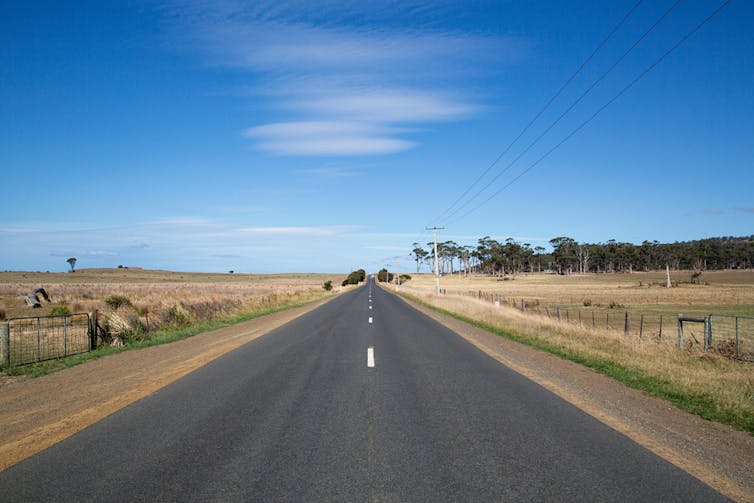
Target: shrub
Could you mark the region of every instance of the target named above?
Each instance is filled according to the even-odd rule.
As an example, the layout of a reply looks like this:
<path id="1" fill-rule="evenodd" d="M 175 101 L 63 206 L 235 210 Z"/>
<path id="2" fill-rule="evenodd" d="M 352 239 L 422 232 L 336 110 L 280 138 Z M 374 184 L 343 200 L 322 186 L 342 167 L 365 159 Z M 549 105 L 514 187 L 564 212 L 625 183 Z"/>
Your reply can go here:
<path id="1" fill-rule="evenodd" d="M 68 305 L 64 302 L 60 302 L 53 305 L 50 311 L 50 315 L 64 315 L 71 314 L 71 311 Z"/>
<path id="2" fill-rule="evenodd" d="M 114 310 L 118 310 L 119 308 L 124 306 L 129 307 L 133 305 L 130 300 L 126 295 L 115 293 L 117 294 L 111 294 L 105 297 L 104 301 L 107 306 Z"/>
<path id="3" fill-rule="evenodd" d="M 333 287 L 332 285 L 332 281 L 331 280 L 327 280 L 323 285 L 323 289 L 326 291 L 331 291 Z"/>
<path id="4" fill-rule="evenodd" d="M 182 304 L 176 303 L 171 306 L 168 310 L 163 313 L 163 318 L 167 323 L 171 323 L 178 326 L 185 326 L 191 323 L 191 317 L 189 313 Z"/>
<path id="5" fill-rule="evenodd" d="M 342 287 L 350 284 L 357 284 L 366 280 L 366 272 L 362 269 L 358 269 L 360 270 L 353 271 L 349 274 L 347 278 L 342 282 Z"/>

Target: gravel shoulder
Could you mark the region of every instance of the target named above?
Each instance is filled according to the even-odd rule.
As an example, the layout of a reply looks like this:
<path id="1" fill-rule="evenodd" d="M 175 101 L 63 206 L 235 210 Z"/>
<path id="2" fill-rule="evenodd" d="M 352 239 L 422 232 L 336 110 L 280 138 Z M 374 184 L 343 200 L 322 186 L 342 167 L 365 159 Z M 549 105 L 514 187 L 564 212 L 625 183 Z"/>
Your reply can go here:
<path id="1" fill-rule="evenodd" d="M 271 314 L 167 344 L 119 353 L 95 360 L 35 379 L 4 377 L 0 382 L 0 471 L 66 438 L 122 408 L 159 389 L 213 360 L 324 304 L 327 300 Z"/>
<path id="2" fill-rule="evenodd" d="M 627 387 L 621 383 L 590 369 L 542 351 L 496 335 L 420 305 L 403 298 L 409 305 L 454 331 L 492 357 L 578 407 L 602 422 L 699 479 L 723 494 L 737 501 L 754 502 L 754 436 L 721 424 L 712 422 L 678 409 L 668 402 Z"/>

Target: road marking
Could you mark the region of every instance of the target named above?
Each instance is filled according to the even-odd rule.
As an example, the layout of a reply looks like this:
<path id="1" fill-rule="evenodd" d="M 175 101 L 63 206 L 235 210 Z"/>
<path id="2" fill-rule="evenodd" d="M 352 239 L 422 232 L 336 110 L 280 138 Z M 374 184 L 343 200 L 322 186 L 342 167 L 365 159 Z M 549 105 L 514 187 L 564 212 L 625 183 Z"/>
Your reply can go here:
<path id="1" fill-rule="evenodd" d="M 370 304 L 369 309 L 372 310 L 372 306 Z"/>
<path id="2" fill-rule="evenodd" d="M 368 319 L 368 323 L 372 324 L 373 322 L 373 318 L 370 316 Z"/>
<path id="3" fill-rule="evenodd" d="M 374 348 L 373 346 L 369 346 L 367 352 L 367 368 L 371 368 L 375 367 L 374 352 Z"/>

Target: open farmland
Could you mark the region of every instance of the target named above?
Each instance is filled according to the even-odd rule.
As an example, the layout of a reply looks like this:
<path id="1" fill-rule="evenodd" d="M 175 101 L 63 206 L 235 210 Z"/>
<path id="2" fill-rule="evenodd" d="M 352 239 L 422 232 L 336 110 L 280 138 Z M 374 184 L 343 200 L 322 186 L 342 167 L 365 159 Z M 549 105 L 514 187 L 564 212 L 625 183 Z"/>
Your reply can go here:
<path id="1" fill-rule="evenodd" d="M 109 308 L 104 299 L 115 294 L 125 296 L 137 311 L 157 314 L 179 302 L 187 306 L 225 311 L 241 308 L 245 305 L 271 301 L 276 296 L 299 294 L 311 290 L 321 290 L 324 281 L 331 280 L 338 285 L 343 276 L 335 274 L 288 274 L 266 275 L 191 273 L 124 268 L 120 269 L 82 269 L 72 273 L 0 272 L 0 309 L 4 309 L 6 318 L 45 315 L 56 305 L 66 305 L 71 312 L 90 312 L 96 309 L 103 310 Z M 42 286 L 51 297 L 51 303 L 42 302 L 42 309 L 31 309 L 25 306 L 22 296 Z"/>
<path id="2" fill-rule="evenodd" d="M 624 309 L 672 315 L 682 314 L 700 316 L 713 312 L 725 314 L 754 315 L 754 270 L 740 271 L 718 271 L 704 272 L 701 285 L 690 283 L 691 271 L 675 271 L 671 273 L 672 288 L 665 288 L 665 272 L 653 272 L 626 274 L 585 274 L 561 275 L 542 273 L 528 273 L 500 278 L 477 275 L 466 277 L 460 274 L 442 276 L 440 285 L 449 295 L 469 295 L 478 291 L 499 297 L 504 301 L 520 301 L 523 297 L 529 306 L 593 309 L 599 310 Z M 427 274 L 413 275 L 406 288 L 429 292 L 434 290 L 434 276 Z"/>

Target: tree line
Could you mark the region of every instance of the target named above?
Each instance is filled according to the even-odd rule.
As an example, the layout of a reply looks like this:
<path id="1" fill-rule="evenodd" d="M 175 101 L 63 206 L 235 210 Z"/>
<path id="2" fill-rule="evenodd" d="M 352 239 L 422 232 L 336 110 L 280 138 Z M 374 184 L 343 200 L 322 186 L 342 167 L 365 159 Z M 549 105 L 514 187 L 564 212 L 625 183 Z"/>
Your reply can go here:
<path id="1" fill-rule="evenodd" d="M 627 273 L 662 269 L 702 271 L 732 269 L 750 269 L 754 263 L 754 235 L 746 237 L 720 237 L 670 243 L 661 243 L 657 241 L 644 241 L 640 245 L 612 240 L 602 243 L 580 243 L 569 237 L 562 236 L 550 239 L 551 251 L 509 238 L 502 242 L 493 239 L 488 236 L 478 239 L 476 246 L 458 244 L 453 241 L 437 242 L 438 266 L 440 274 L 452 274 L 456 272 L 470 272 L 500 275 L 539 271 L 549 271 L 562 274 L 594 272 L 611 273 Z M 434 264 L 433 243 L 427 243 L 427 250 L 418 243 L 413 243 L 412 255 L 416 263 L 417 274 L 425 264 L 431 272 Z"/>

